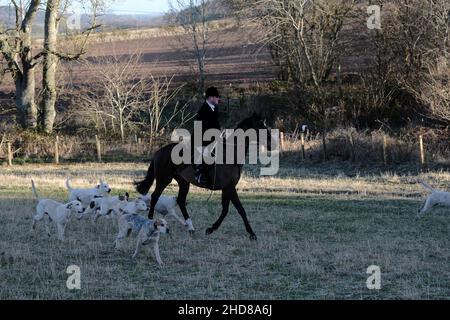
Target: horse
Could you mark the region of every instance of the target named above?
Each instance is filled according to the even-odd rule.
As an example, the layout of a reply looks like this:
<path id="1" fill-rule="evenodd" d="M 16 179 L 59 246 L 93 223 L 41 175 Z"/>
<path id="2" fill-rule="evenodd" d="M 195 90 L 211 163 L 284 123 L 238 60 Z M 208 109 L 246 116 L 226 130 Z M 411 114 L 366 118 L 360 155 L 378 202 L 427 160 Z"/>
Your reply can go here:
<path id="1" fill-rule="evenodd" d="M 218 229 L 228 213 L 230 201 L 236 208 L 244 223 L 246 230 L 249 234 L 252 241 L 258 239 L 248 220 L 246 212 L 240 201 L 236 188 L 241 176 L 243 164 L 235 163 L 236 164 L 217 163 L 206 167 L 205 172 L 213 183 L 206 185 L 199 185 L 195 179 L 195 171 L 192 164 L 174 164 L 171 158 L 172 150 L 178 143 L 173 143 L 163 147 L 156 152 L 151 162 L 144 180 L 135 183 L 137 192 L 143 195 L 147 194 L 156 178 L 156 184 L 155 189 L 151 196 L 150 210 L 148 215 L 149 219 L 153 219 L 155 206 L 160 196 L 166 187 L 170 184 L 173 178 L 178 183 L 179 189 L 177 201 L 187 225 L 190 233 L 194 233 L 192 222 L 186 208 L 186 200 L 191 184 L 210 190 L 222 190 L 222 195 L 221 199 L 222 205 L 222 211 L 220 216 L 211 227 L 206 229 L 206 235 L 209 235 Z M 262 129 L 268 130 L 264 120 L 255 113 L 251 116 L 243 120 L 237 125 L 236 130 L 241 129 L 245 131 L 249 129 L 255 129 L 257 133 L 257 144 L 259 140 L 259 130 Z M 245 139 L 245 149 L 247 154 L 251 141 Z M 271 138 L 268 138 L 267 149 L 271 151 Z M 231 144 L 225 140 L 219 143 Z"/>

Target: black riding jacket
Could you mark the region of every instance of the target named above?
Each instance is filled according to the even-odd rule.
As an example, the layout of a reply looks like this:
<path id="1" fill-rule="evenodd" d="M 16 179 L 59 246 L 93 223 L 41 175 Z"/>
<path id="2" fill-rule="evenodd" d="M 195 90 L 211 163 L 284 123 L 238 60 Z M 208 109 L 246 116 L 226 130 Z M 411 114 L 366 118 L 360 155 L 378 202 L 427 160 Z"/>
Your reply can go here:
<path id="1" fill-rule="evenodd" d="M 219 117 L 218 107 L 216 105 L 213 111 L 206 101 L 204 103 L 197 113 L 196 120 L 202 122 L 202 137 L 206 130 L 214 128 L 220 130 Z M 204 141 L 202 143 L 203 146 L 207 146 L 207 145 L 212 142 Z"/>

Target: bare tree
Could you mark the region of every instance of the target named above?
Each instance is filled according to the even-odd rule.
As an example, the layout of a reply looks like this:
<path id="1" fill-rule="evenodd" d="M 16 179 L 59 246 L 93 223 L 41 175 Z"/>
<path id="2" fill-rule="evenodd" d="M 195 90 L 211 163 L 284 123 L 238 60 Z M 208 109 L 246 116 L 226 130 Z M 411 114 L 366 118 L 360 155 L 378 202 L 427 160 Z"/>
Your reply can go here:
<path id="1" fill-rule="evenodd" d="M 52 132 L 56 115 L 56 111 L 55 107 L 57 96 L 56 75 L 57 67 L 59 60 L 71 61 L 79 59 L 85 52 L 87 40 L 92 31 L 99 27 L 97 23 L 97 16 L 102 8 L 103 0 L 90 0 L 91 8 L 91 21 L 89 26 L 82 34 L 83 39 L 80 44 L 75 53 L 66 53 L 58 50 L 58 40 L 59 26 L 61 19 L 63 19 L 69 4 L 69 0 L 47 0 L 45 20 L 45 33 L 44 48 L 41 54 L 44 56 L 43 69 L 43 95 L 42 106 L 43 116 L 42 123 L 44 131 L 48 133 Z"/>
<path id="2" fill-rule="evenodd" d="M 259 25 L 266 30 L 261 40 L 271 46 L 276 53 L 277 62 L 284 67 L 289 79 L 291 79 L 295 87 L 310 96 L 309 110 L 322 130 L 324 157 L 327 157 L 325 138 L 327 133 L 330 111 L 335 105 L 329 100 L 326 82 L 334 68 L 336 68 L 343 51 L 341 37 L 341 32 L 344 25 L 351 17 L 357 1 L 350 0 L 256 0 L 250 3 L 248 15 Z"/>
<path id="3" fill-rule="evenodd" d="M 91 25 L 83 34 L 86 38 L 78 52 L 69 54 L 57 51 L 58 26 L 69 4 L 68 0 L 47 0 L 46 4 L 44 48 L 34 56 L 32 50 L 32 27 L 37 13 L 42 3 L 40 0 L 30 0 L 24 6 L 22 1 L 10 0 L 15 12 L 15 27 L 7 29 L 0 29 L 0 52 L 7 63 L 7 70 L 11 75 L 16 85 L 16 105 L 19 123 L 25 128 L 37 128 L 39 119 L 36 101 L 35 68 L 43 59 L 43 101 L 42 105 L 43 117 L 42 126 L 46 132 L 52 132 L 55 116 L 56 90 L 55 77 L 57 64 L 60 59 L 71 60 L 77 59 L 83 54 L 87 39 L 91 31 L 97 27 L 94 19 Z M 94 18 L 99 5 L 104 0 L 90 0 Z"/>
<path id="4" fill-rule="evenodd" d="M 97 129 L 102 131 L 106 134 L 118 132 L 123 143 L 127 133 L 141 128 L 148 132 L 152 141 L 163 133 L 168 126 L 181 126 L 193 117 L 186 112 L 186 106 L 174 101 L 182 87 L 173 87 L 172 78 L 147 76 L 149 77 L 139 77 L 141 54 L 134 54 L 128 57 L 117 55 L 105 58 L 100 58 L 93 62 L 85 62 L 88 68 L 96 70 L 96 75 L 85 92 L 78 97 L 80 108 L 77 112 L 80 116 L 94 123 Z M 174 103 L 173 109 L 166 112 L 168 107 Z"/>
<path id="5" fill-rule="evenodd" d="M 417 98 L 429 108 L 430 113 L 433 118 L 443 121 L 448 125 L 450 124 L 450 60 L 443 58 L 440 62 L 433 66 L 430 66 L 425 76 L 421 81 L 420 84 L 410 88 L 414 93 Z"/>
<path id="6" fill-rule="evenodd" d="M 410 23 L 413 18 L 415 22 L 411 27 L 411 23 L 408 24 L 409 28 L 414 28 L 415 33 L 421 35 L 422 37 L 417 36 L 414 45 L 403 39 L 404 47 L 413 49 L 405 50 L 406 54 L 407 62 L 411 61 L 416 63 L 416 67 L 410 77 L 403 79 L 403 82 L 409 90 L 419 101 L 429 108 L 431 117 L 443 121 L 447 124 L 450 124 L 450 2 L 443 0 L 425 0 L 427 1 L 409 3 L 405 1 L 401 15 L 403 18 L 399 21 L 409 21 Z M 410 14 L 405 16 L 405 10 Z"/>
<path id="7" fill-rule="evenodd" d="M 177 25 L 181 26 L 188 36 L 187 40 L 184 35 L 178 36 L 178 42 L 188 59 L 193 59 L 196 63 L 196 73 L 198 77 L 197 82 L 197 90 L 200 95 L 202 95 L 205 89 L 207 52 L 211 43 L 210 32 L 208 22 L 209 10 L 211 6 L 211 0 L 175 0 L 175 4 L 171 3 L 171 10 L 170 17 L 171 21 Z"/>
<path id="8" fill-rule="evenodd" d="M 15 23 L 14 27 L 8 29 L 0 30 L 0 51 L 7 63 L 8 72 L 10 73 L 15 83 L 16 91 L 16 107 L 18 114 L 18 119 L 23 128 L 36 128 L 38 123 L 37 114 L 37 107 L 35 99 L 35 68 L 39 61 L 39 56 L 33 56 L 32 47 L 32 29 L 35 18 L 41 2 L 40 0 L 31 0 L 24 6 L 14 0 L 10 0 L 13 6 L 15 14 Z"/>

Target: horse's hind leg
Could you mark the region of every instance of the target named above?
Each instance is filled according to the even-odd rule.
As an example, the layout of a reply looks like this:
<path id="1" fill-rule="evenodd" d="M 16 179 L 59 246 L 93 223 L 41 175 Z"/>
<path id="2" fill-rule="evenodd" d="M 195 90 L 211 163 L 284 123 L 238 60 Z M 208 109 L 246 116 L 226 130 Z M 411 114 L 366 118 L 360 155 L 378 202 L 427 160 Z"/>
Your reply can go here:
<path id="1" fill-rule="evenodd" d="M 226 190 L 222 190 L 222 212 L 221 214 L 215 223 L 209 228 L 207 228 L 206 232 L 207 236 L 219 228 L 222 222 L 228 213 L 229 210 L 230 198 L 229 192 Z"/>
<path id="2" fill-rule="evenodd" d="M 153 219 L 153 217 L 155 209 L 156 204 L 159 198 L 164 190 L 170 183 L 172 179 L 173 178 L 166 178 L 163 180 L 158 180 L 157 178 L 155 189 L 151 196 L 150 209 L 148 216 L 149 219 Z"/>
<path id="3" fill-rule="evenodd" d="M 174 177 L 177 182 L 179 186 L 179 190 L 177 198 L 177 203 L 179 207 L 186 222 L 186 223 L 189 233 L 193 234 L 195 230 L 193 226 L 192 221 L 187 211 L 186 205 L 186 201 L 187 195 L 189 191 L 190 185 L 191 184 L 180 177 Z"/>
<path id="4" fill-rule="evenodd" d="M 241 216 L 243 220 L 245 227 L 247 231 L 250 235 L 250 239 L 252 240 L 256 240 L 257 238 L 251 227 L 247 217 L 247 215 L 240 201 L 239 197 L 235 188 L 233 188 L 230 192 L 231 201 Z"/>

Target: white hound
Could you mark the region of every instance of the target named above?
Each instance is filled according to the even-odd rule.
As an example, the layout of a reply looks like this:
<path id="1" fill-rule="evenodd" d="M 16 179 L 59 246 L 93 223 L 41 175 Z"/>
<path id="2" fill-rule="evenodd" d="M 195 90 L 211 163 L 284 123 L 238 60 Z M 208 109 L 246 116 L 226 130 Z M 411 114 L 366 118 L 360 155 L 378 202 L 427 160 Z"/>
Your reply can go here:
<path id="1" fill-rule="evenodd" d="M 94 222 L 97 222 L 98 218 L 102 216 L 106 216 L 112 213 L 117 216 L 121 214 L 121 210 L 128 204 L 129 196 L 127 192 L 125 196 L 120 195 L 118 196 L 94 196 L 90 204 L 90 209 L 95 211 Z"/>
<path id="2" fill-rule="evenodd" d="M 35 186 L 33 179 L 32 181 L 31 179 L 33 195 L 38 201 L 36 208 L 36 213 L 33 217 L 33 222 L 32 229 L 34 230 L 38 221 L 41 221 L 46 214 L 51 222 L 52 221 L 57 225 L 58 239 L 60 240 L 64 240 L 64 234 L 67 223 L 72 213 L 75 214 L 82 214 L 85 210 L 82 205 L 80 201 L 76 200 L 70 202 L 66 204 L 61 203 L 50 199 L 41 199 L 38 195 Z M 49 226 L 46 219 L 45 223 L 47 234 L 50 236 Z"/>
<path id="3" fill-rule="evenodd" d="M 176 213 L 181 211 L 178 204 L 176 196 L 169 196 L 161 195 L 158 200 L 155 206 L 155 211 L 165 217 L 169 216 L 173 217 L 184 226 L 188 227 L 191 225 L 192 227 L 192 221 L 189 219 L 185 221 Z M 147 195 L 142 195 L 138 196 L 138 199 L 141 199 L 147 203 L 147 205 L 150 205 L 151 199 L 151 195 L 145 194 Z M 193 226 L 192 229 L 193 231 Z"/>
<path id="4" fill-rule="evenodd" d="M 419 181 L 422 186 L 431 191 L 431 192 L 427 197 L 418 212 L 418 216 L 419 218 L 423 215 L 429 212 L 434 206 L 438 205 L 442 205 L 450 207 L 450 193 L 448 192 L 440 191 L 435 189 L 427 183 L 423 181 Z"/>
<path id="5" fill-rule="evenodd" d="M 67 178 L 66 182 L 66 186 L 69 191 L 69 201 L 79 200 L 82 203 L 84 208 L 87 210 L 90 205 L 91 201 L 94 196 L 104 196 L 110 193 L 111 189 L 107 183 L 102 180 L 100 182 L 95 188 L 85 189 L 75 189 L 71 187 L 70 182 L 70 178 Z M 81 219 L 81 216 L 77 217 Z"/>

